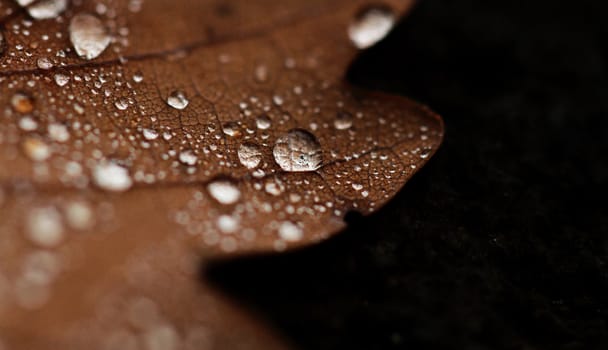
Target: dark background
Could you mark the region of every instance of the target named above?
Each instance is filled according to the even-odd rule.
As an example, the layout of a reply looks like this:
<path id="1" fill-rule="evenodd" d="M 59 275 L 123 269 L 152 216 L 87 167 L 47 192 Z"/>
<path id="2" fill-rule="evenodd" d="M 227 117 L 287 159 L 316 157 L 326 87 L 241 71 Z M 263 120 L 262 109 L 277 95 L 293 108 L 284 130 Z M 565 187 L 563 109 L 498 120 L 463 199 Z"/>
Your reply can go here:
<path id="1" fill-rule="evenodd" d="M 384 42 L 363 53 L 350 69 L 349 79 L 358 85 L 409 96 L 428 105 L 444 117 L 447 129 L 445 142 L 437 154 L 388 205 L 372 216 L 361 217 L 355 213 L 349 215 L 350 228 L 334 239 L 303 251 L 282 255 L 251 258 L 216 265 L 208 272 L 217 285 L 259 312 L 302 349 L 608 349 L 608 260 L 606 192 L 608 141 L 608 5 L 601 1 L 509 1 L 423 0 Z"/>

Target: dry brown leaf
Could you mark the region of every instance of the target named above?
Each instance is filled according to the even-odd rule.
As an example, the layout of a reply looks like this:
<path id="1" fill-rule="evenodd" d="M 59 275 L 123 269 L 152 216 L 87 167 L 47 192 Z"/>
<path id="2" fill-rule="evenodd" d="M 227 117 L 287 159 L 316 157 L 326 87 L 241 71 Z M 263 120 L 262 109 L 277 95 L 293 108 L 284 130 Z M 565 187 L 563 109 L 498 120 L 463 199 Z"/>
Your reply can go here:
<path id="1" fill-rule="evenodd" d="M 267 327 L 199 279 L 200 260 L 263 251 L 279 251 L 323 240 L 344 227 L 343 217 L 349 209 L 369 213 L 384 204 L 423 165 L 439 146 L 443 131 L 441 120 L 425 107 L 405 99 L 350 88 L 343 80 L 345 70 L 357 51 L 383 36 L 393 21 L 411 5 L 409 1 L 389 0 L 382 6 L 369 7 L 366 1 L 269 1 L 109 0 L 103 1 L 21 0 L 0 2 L 3 29 L 0 63 L 0 165 L 0 342 L 8 349 L 118 349 L 283 348 L 288 346 Z M 363 21 L 373 29 L 352 25 Z"/>

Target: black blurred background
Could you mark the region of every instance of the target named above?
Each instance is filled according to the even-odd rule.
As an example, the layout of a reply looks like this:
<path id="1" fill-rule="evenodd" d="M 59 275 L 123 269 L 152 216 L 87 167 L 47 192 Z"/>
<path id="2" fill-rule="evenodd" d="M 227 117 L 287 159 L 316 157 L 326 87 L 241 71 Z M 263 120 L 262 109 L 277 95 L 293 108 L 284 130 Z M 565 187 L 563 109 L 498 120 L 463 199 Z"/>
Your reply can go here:
<path id="1" fill-rule="evenodd" d="M 384 209 L 369 217 L 349 214 L 349 230 L 321 245 L 290 254 L 251 258 L 213 265 L 208 273 L 218 286 L 256 310 L 302 349 L 608 349 L 608 229 L 608 210 L 603 201 L 607 193 L 608 39 L 608 3 L 600 1 L 552 1 L 422 0 L 382 43 L 362 54 L 349 70 L 349 81 L 362 86 L 408 96 L 432 107 L 446 120 L 446 139 L 438 153 Z"/>

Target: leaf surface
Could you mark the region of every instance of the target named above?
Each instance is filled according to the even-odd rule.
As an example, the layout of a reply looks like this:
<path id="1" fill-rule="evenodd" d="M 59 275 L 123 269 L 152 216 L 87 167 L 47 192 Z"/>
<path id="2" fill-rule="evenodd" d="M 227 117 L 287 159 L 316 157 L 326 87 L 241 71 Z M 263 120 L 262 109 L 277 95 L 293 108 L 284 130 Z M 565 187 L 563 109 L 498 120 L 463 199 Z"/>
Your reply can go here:
<path id="1" fill-rule="evenodd" d="M 45 347 L 119 349 L 280 348 L 288 346 L 275 333 L 199 279 L 200 260 L 257 252 L 280 251 L 321 241 L 342 228 L 346 211 L 372 212 L 388 201 L 439 147 L 444 129 L 441 120 L 430 110 L 404 98 L 369 92 L 348 85 L 343 79 L 347 66 L 358 50 L 349 38 L 349 28 L 369 5 L 363 1 L 166 1 L 162 0 L 70 1 L 63 10 L 61 0 L 41 0 L 24 6 L 24 2 L 0 2 L 4 30 L 0 66 L 0 145 L 0 339 L 11 349 L 37 349 Z M 394 0 L 383 6 L 397 16 L 410 7 L 410 2 Z M 50 18 L 37 18 L 52 11 L 59 12 Z"/>

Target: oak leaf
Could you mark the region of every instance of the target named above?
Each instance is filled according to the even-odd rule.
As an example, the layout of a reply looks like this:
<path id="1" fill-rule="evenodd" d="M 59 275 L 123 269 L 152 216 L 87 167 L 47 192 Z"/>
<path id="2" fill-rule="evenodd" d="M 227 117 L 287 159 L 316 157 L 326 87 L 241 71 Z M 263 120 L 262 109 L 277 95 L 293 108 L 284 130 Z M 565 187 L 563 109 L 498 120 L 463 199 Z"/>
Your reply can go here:
<path id="1" fill-rule="evenodd" d="M 345 70 L 359 48 L 369 47 L 387 33 L 397 17 L 412 4 L 408 1 L 388 0 L 380 7 L 360 0 L 214 1 L 117 0 L 111 1 L 21 0 L 0 2 L 2 54 L 0 58 L 0 234 L 0 344 L 11 349 L 117 349 L 284 348 L 289 346 L 277 334 L 199 278 L 199 264 L 207 259 L 259 252 L 280 251 L 321 241 L 344 227 L 343 217 L 350 209 L 369 214 L 384 204 L 429 159 L 441 142 L 444 127 L 439 117 L 425 107 L 404 98 L 375 93 L 350 86 L 344 81 Z"/>

